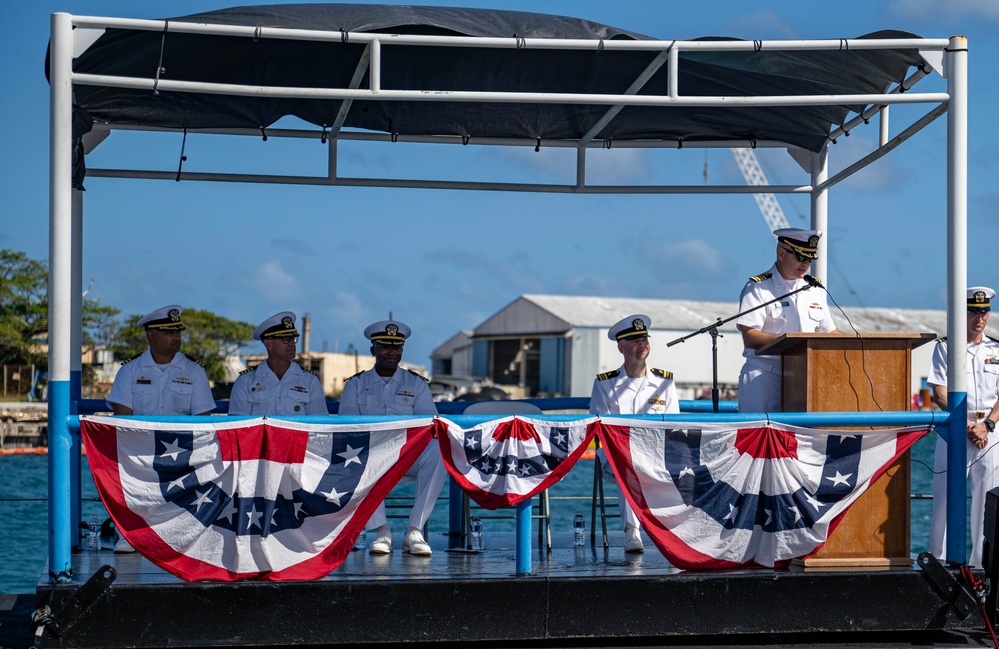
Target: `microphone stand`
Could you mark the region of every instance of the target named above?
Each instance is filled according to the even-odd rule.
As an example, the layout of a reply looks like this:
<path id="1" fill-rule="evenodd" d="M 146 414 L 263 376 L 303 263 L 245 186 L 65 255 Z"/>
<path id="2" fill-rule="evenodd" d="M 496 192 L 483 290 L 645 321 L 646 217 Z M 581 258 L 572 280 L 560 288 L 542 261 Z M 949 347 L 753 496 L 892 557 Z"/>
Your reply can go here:
<path id="1" fill-rule="evenodd" d="M 667 347 L 671 347 L 703 333 L 709 333 L 712 340 L 712 398 L 713 412 L 717 413 L 719 409 L 718 375 L 717 360 L 717 339 L 720 335 L 717 329 L 722 325 L 754 311 L 816 286 L 821 287 L 820 283 L 809 276 L 805 276 L 806 285 L 790 292 L 724 319 L 718 318 L 716 322 L 684 336 L 667 343 Z"/>

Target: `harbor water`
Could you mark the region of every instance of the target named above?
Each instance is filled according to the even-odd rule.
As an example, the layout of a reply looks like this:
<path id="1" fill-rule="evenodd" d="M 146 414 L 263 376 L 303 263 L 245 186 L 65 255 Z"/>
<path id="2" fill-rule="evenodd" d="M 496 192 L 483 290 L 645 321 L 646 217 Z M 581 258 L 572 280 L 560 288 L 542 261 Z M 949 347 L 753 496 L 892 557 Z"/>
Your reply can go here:
<path id="1" fill-rule="evenodd" d="M 0 594 L 33 593 L 39 581 L 47 556 L 48 529 L 47 514 L 47 456 L 32 454 L 0 456 L 0 543 L 3 549 L 0 559 Z M 588 543 L 593 479 L 592 461 L 580 461 L 564 479 L 550 490 L 553 531 L 571 532 L 576 511 L 583 511 Z M 915 494 L 931 494 L 933 451 L 936 437 L 930 433 L 912 448 L 911 492 Z M 931 500 L 915 499 L 911 501 L 911 551 L 915 554 L 926 549 L 932 505 Z M 95 512 L 102 520 L 106 517 L 84 457 L 83 466 L 83 497 L 82 520 L 88 520 Z M 440 500 L 429 523 L 429 534 L 445 534 L 448 524 L 448 508 L 445 500 Z M 484 545 L 489 548 L 489 532 L 512 531 L 515 526 L 514 519 L 483 519 Z M 399 545 L 406 526 L 406 519 L 390 518 Z M 413 483 L 407 483 L 397 488 L 394 494 L 407 495 L 415 488 Z M 605 491 L 607 496 L 617 495 L 616 486 L 606 484 Z M 614 519 L 608 522 L 609 529 L 619 528 L 621 521 Z M 655 546 L 646 541 L 646 552 L 656 552 Z"/>

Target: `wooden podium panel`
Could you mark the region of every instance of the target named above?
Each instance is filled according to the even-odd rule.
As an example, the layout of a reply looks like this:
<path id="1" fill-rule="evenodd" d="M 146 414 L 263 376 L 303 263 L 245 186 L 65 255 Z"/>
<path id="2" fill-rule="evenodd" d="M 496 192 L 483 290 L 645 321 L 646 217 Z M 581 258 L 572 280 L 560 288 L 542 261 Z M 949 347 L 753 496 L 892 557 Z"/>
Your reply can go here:
<path id="1" fill-rule="evenodd" d="M 757 351 L 761 355 L 780 355 L 782 359 L 782 410 L 801 412 L 908 411 L 910 406 L 911 349 L 937 337 L 931 333 L 871 333 L 859 334 L 831 333 L 787 333 Z M 795 564 L 810 569 L 839 569 L 846 568 L 883 569 L 910 565 L 910 465 L 908 452 L 894 463 L 851 507 L 822 548 L 806 559 L 795 560 Z"/>

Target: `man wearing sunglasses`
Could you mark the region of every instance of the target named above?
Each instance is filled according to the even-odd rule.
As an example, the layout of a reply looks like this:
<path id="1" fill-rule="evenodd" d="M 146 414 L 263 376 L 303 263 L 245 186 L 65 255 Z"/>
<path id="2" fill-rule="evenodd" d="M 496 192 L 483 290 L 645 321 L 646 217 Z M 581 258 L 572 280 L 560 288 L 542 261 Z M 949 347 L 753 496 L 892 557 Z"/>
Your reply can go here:
<path id="1" fill-rule="evenodd" d="M 745 362 L 739 377 L 739 412 L 764 412 L 779 411 L 781 406 L 780 361 L 778 356 L 758 356 L 755 351 L 782 334 L 790 332 L 832 332 L 837 330 L 827 306 L 825 290 L 819 287 L 800 292 L 741 316 L 736 324 L 743 337 Z M 772 232 L 777 238 L 776 261 L 768 272 L 750 278 L 741 293 L 739 311 L 743 312 L 818 281 L 807 275 L 811 262 L 818 258 L 817 249 L 822 231 L 785 228 Z"/>
<path id="2" fill-rule="evenodd" d="M 972 551 L 968 561 L 969 565 L 982 566 L 983 557 L 984 523 L 987 491 L 999 485 L 999 457 L 994 448 L 999 441 L 995 431 L 999 415 L 997 396 L 999 389 L 999 340 L 985 334 L 991 308 L 991 301 L 997 295 L 993 289 L 983 286 L 974 286 L 967 289 L 967 441 L 966 453 L 971 490 L 970 523 Z M 939 434 L 936 441 L 933 474 L 933 505 L 928 550 L 937 557 L 944 558 L 946 543 L 947 443 Z M 934 404 L 945 410 L 948 406 L 948 350 L 946 337 L 938 339 L 931 361 L 931 367 L 927 381 L 932 390 Z"/>
<path id="3" fill-rule="evenodd" d="M 323 390 L 319 379 L 295 362 L 299 333 L 295 327 L 296 315 L 291 312 L 281 312 L 269 318 L 259 325 L 253 333 L 253 338 L 262 342 L 267 352 L 267 360 L 241 373 L 233 386 L 230 399 L 229 415 L 328 415 L 328 411 Z"/>

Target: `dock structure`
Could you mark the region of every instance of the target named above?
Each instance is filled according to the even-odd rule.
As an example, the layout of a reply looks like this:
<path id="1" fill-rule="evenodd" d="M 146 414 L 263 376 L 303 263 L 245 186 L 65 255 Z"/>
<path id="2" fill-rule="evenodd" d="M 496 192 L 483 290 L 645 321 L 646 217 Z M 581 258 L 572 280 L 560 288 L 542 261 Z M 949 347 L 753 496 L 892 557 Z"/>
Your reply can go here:
<path id="1" fill-rule="evenodd" d="M 864 38 L 817 41 L 658 40 L 583 21 L 558 18 L 555 33 L 542 15 L 453 9 L 382 7 L 372 23 L 364 5 L 315 5 L 317 16 L 306 16 L 309 5 L 295 5 L 294 14 L 251 14 L 235 9 L 167 20 L 133 20 L 53 14 L 50 52 L 50 369 L 49 400 L 50 547 L 48 565 L 37 592 L 43 624 L 39 647 L 271 646 L 386 643 L 522 646 L 728 645 L 855 646 L 887 640 L 979 645 L 976 595 L 958 580 L 959 571 L 922 556 L 914 566 L 888 571 L 795 572 L 778 568 L 679 573 L 654 552 L 626 559 L 621 551 L 575 547 L 556 537 L 551 555 L 536 549 L 524 558 L 522 542 L 498 535 L 482 555 L 446 551 L 447 538 L 433 537 L 433 558 L 355 554 L 328 577 L 308 582 L 182 583 L 138 557 L 72 552 L 80 519 L 78 496 L 80 440 L 69 425 L 79 406 L 83 219 L 82 178 L 293 184 L 345 188 L 358 186 L 590 194 L 757 193 L 756 186 L 594 185 L 586 175 L 588 148 L 659 149 L 757 147 L 787 149 L 810 177 L 806 183 L 766 187 L 765 192 L 809 194 L 812 228 L 829 232 L 828 193 L 834 186 L 886 155 L 937 119 L 946 116 L 948 411 L 938 425 L 962 441 L 966 407 L 965 292 L 967 284 L 967 38 L 932 39 L 899 32 L 879 32 Z M 328 148 L 327 168 L 316 174 L 241 174 L 174 169 L 85 168 L 84 158 L 114 130 L 318 140 Z M 452 180 L 363 178 L 339 170 L 341 140 L 374 145 L 401 142 L 457 146 L 565 148 L 575 152 L 575 180 L 565 185 Z M 948 558 L 961 564 L 965 558 L 965 445 L 948 445 Z M 829 145 L 875 118 L 881 127 L 874 150 L 831 175 Z M 893 136 L 886 108 L 898 104 L 927 104 L 927 111 Z M 302 42 L 329 54 L 320 78 L 301 81 L 302 61 L 316 58 L 296 49 Z M 304 114 L 308 129 L 270 128 L 279 118 Z M 934 74 L 945 80 L 945 91 L 924 92 L 915 85 Z M 822 238 L 814 272 L 825 278 L 828 237 Z M 430 30 L 402 29 L 411 12 Z M 268 66 L 255 66 L 246 48 L 268 59 Z M 453 65 L 457 48 L 475 65 Z M 766 73 L 779 63 L 779 83 Z M 524 87 L 509 87 L 513 77 L 525 79 Z M 994 598 L 984 616 L 994 618 Z M 168 67 L 157 57 L 171 53 Z"/>
<path id="2" fill-rule="evenodd" d="M 383 644 L 515 647 L 616 646 L 853 646 L 981 646 L 983 621 L 972 597 L 961 587 L 948 594 L 919 566 L 902 570 L 815 572 L 761 569 L 687 572 L 674 568 L 654 547 L 641 554 L 624 554 L 622 532 L 610 532 L 610 549 L 598 544 L 573 547 L 571 532 L 555 532 L 551 554 L 542 547 L 533 548 L 531 576 L 515 576 L 515 534 L 489 533 L 483 552 L 449 551 L 445 534 L 430 534 L 433 557 L 410 556 L 399 551 L 380 557 L 356 549 L 336 571 L 321 580 L 302 582 L 185 583 L 136 554 L 80 553 L 72 555 L 75 573 L 93 581 L 52 584 L 44 576 L 38 587 L 38 599 L 48 601 L 55 619 L 42 636 L 42 647 L 90 647 L 121 648 L 348 645 Z M 956 570 L 942 569 L 954 580 Z"/>

